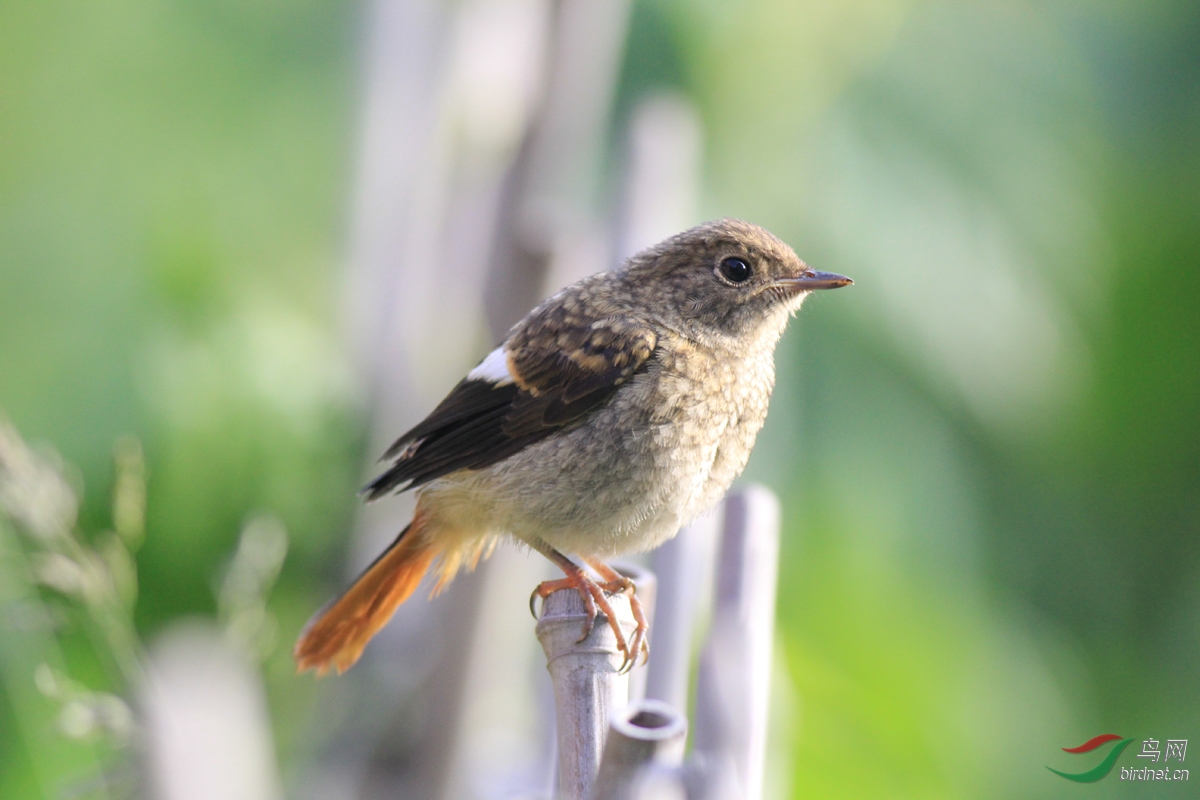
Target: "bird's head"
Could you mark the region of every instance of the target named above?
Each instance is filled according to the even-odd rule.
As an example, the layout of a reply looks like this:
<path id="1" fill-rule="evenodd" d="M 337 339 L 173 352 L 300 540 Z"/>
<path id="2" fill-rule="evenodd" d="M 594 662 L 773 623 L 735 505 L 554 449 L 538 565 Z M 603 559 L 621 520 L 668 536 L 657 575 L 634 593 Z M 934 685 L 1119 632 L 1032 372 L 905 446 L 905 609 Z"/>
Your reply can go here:
<path id="1" fill-rule="evenodd" d="M 757 225 L 734 219 L 724 219 L 689 229 L 633 256 L 626 269 L 628 279 L 647 307 L 662 310 L 664 321 L 684 327 L 687 332 L 702 338 L 720 337 L 746 341 L 781 332 L 789 313 L 796 311 L 810 291 L 848 286 L 853 281 L 841 275 L 812 271 L 787 244 Z"/>

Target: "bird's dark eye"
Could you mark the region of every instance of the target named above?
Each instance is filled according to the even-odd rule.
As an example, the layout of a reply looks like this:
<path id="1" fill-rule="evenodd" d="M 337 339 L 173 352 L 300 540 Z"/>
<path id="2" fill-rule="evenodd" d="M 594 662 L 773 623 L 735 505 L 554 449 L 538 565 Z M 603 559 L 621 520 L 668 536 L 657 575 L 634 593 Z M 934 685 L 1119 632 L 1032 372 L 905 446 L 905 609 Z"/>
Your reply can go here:
<path id="1" fill-rule="evenodd" d="M 728 257 L 721 261 L 719 267 L 719 272 L 724 278 L 733 283 L 742 283 L 748 280 L 751 276 L 752 272 L 751 268 L 745 260 L 737 257 Z"/>

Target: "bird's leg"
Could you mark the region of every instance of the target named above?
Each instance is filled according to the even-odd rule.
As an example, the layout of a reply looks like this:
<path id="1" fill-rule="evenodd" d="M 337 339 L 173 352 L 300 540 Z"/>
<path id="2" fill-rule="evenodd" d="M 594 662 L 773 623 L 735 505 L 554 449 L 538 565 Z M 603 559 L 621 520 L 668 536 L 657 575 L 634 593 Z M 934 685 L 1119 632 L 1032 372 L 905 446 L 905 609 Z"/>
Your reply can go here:
<path id="1" fill-rule="evenodd" d="M 597 558 L 586 558 L 582 559 L 597 572 L 605 582 L 600 586 L 610 593 L 628 592 L 631 610 L 636 623 L 632 641 L 626 655 L 627 661 L 622 666 L 622 671 L 627 671 L 635 665 L 639 655 L 643 656 L 643 663 L 647 662 L 649 652 L 647 634 L 649 626 L 641 603 L 636 594 L 636 587 L 632 579 L 621 574 Z"/>
<path id="2" fill-rule="evenodd" d="M 587 612 L 587 616 L 579 642 L 584 641 L 592 631 L 598 611 L 604 613 L 615 635 L 618 647 L 625 655 L 626 663 L 633 658 L 627 642 L 618 622 L 617 617 L 608 600 L 606 590 L 608 584 L 602 585 L 588 575 L 583 569 L 557 550 L 544 542 L 533 541 L 528 543 L 557 565 L 566 574 L 566 578 L 542 582 L 535 590 L 530 599 L 531 610 L 536 596 L 544 599 L 554 592 L 566 588 L 573 588 L 579 593 Z M 607 570 L 620 579 L 615 572 Z M 622 669 L 626 668 L 623 662 Z"/>

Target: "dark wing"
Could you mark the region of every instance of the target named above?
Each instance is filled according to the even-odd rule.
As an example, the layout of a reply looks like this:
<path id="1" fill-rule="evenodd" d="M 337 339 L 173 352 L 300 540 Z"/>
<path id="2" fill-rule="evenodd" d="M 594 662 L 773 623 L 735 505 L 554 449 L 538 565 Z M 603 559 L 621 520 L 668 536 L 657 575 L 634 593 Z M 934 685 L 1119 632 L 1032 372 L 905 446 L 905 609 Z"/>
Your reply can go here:
<path id="1" fill-rule="evenodd" d="M 395 462 L 363 491 L 372 500 L 394 489 L 405 490 L 461 469 L 480 469 L 503 460 L 577 420 L 609 398 L 623 383 L 648 366 L 658 340 L 654 330 L 641 321 L 622 317 L 608 317 L 588 323 L 561 307 L 550 307 L 518 328 L 504 345 L 508 374 L 498 380 L 496 373 L 462 380 L 426 419 L 395 442 L 384 457 Z"/>

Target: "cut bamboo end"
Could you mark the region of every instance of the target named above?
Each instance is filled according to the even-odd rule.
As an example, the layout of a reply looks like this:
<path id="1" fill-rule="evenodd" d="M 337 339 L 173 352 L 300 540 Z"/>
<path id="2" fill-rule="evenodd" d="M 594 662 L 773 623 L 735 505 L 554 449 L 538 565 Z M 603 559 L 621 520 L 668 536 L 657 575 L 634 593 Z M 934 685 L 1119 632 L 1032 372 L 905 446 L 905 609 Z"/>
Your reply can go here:
<path id="1" fill-rule="evenodd" d="M 635 800 L 646 795 L 644 784 L 652 777 L 659 783 L 673 777 L 676 783 L 680 778 L 669 773 L 682 764 L 687 733 L 686 717 L 665 703 L 653 700 L 643 700 L 631 704 L 613 717 L 595 785 L 593 800 Z"/>

